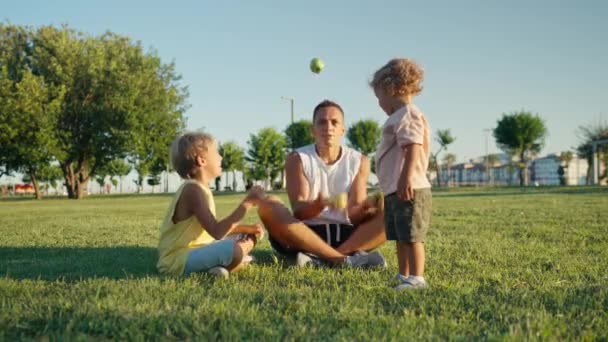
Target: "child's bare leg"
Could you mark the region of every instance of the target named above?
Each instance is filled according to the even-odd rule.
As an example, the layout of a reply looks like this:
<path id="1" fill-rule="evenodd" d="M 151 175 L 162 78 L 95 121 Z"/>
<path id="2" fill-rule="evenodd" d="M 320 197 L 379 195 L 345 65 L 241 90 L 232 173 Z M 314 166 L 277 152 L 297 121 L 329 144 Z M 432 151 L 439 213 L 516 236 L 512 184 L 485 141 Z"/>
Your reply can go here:
<path id="1" fill-rule="evenodd" d="M 408 255 L 410 270 L 410 275 L 418 276 L 422 277 L 424 275 L 425 255 L 424 243 L 420 242 L 416 242 L 414 243 L 410 243 L 408 247 Z"/>
<path id="2" fill-rule="evenodd" d="M 226 267 L 230 272 L 235 272 L 240 269 L 243 265 L 242 261 L 244 257 L 249 254 L 255 245 L 255 240 L 249 236 L 248 238 L 241 240 L 235 242 L 233 257 L 232 263 Z"/>
<path id="3" fill-rule="evenodd" d="M 408 243 L 402 242 L 397 241 L 396 244 L 398 264 L 399 275 L 400 274 L 406 277 L 410 276 L 410 271 L 409 252 L 411 249 Z"/>

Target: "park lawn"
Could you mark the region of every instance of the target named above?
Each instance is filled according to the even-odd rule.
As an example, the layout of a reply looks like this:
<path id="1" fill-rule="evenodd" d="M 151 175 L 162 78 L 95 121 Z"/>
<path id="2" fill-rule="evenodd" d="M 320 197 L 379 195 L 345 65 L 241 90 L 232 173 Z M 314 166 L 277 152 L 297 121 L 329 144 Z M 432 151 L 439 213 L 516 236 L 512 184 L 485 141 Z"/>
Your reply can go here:
<path id="1" fill-rule="evenodd" d="M 61 199 L 31 200 L 0 200 L 0 341 L 25 338 L 78 339 L 193 339 L 332 340 L 463 339 L 608 340 L 608 188 L 580 188 L 472 189 L 435 191 L 433 221 L 427 245 L 427 279 L 431 289 L 415 292 L 396 292 L 389 287 L 389 280 L 397 273 L 393 245 L 387 243 L 381 249 L 390 265 L 386 270 L 315 269 L 290 267 L 274 258 L 266 239 L 261 243 L 255 253 L 258 263 L 224 281 L 200 274 L 186 279 L 160 276 L 155 271 L 158 228 L 170 199 L 167 195 L 89 197 L 79 201 Z M 217 214 L 224 216 L 239 202 L 243 195 L 217 195 Z M 251 211 L 245 222 L 256 222 L 255 212 Z"/>

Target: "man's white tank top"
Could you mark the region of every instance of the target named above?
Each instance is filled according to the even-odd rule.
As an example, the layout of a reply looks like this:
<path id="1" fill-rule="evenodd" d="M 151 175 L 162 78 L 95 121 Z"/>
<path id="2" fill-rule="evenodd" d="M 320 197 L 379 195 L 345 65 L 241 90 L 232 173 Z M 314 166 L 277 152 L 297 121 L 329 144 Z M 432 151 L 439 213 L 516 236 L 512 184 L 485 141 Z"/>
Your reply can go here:
<path id="1" fill-rule="evenodd" d="M 296 151 L 299 155 L 302 163 L 304 174 L 307 179 L 309 184 L 308 201 L 314 201 L 321 192 L 325 198 L 329 198 L 344 192 L 348 193 L 355 178 L 359 171 L 361 160 L 361 153 L 345 146 L 341 146 L 341 153 L 339 159 L 333 165 L 328 165 L 320 159 L 316 151 L 314 143 L 297 149 Z M 339 223 L 350 224 L 350 220 L 346 209 L 332 209 L 325 207 L 317 217 L 303 221 L 308 225 L 314 225 L 332 223 Z"/>

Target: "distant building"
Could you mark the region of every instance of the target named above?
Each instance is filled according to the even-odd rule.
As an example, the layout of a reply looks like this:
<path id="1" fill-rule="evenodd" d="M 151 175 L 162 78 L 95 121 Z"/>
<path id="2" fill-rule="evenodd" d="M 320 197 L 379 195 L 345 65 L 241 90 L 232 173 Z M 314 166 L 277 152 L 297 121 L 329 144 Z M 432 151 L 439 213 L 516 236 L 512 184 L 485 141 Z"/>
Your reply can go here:
<path id="1" fill-rule="evenodd" d="M 444 165 L 441 165 L 441 178 L 443 185 L 448 184 L 452 186 L 514 185 L 519 185 L 519 169 L 516 162 L 512 162 L 508 155 L 501 155 L 498 162 L 493 165 L 485 165 L 482 158 L 472 159 L 468 162 L 451 165 L 449 169 Z M 551 154 L 544 157 L 531 160 L 527 162 L 528 174 L 528 185 L 560 185 L 559 167 L 563 167 L 566 185 L 585 185 L 588 166 L 586 160 L 574 156 L 567 167 L 559 158 L 556 154 Z M 433 176 L 434 185 L 436 181 Z"/>
<path id="2" fill-rule="evenodd" d="M 531 172 L 529 174 L 530 180 L 529 184 L 548 185 L 560 185 L 560 177 L 558 173 L 559 167 L 560 169 L 561 162 L 558 156 L 554 154 L 552 154 L 545 157 L 535 159 L 529 164 L 529 168 Z"/>

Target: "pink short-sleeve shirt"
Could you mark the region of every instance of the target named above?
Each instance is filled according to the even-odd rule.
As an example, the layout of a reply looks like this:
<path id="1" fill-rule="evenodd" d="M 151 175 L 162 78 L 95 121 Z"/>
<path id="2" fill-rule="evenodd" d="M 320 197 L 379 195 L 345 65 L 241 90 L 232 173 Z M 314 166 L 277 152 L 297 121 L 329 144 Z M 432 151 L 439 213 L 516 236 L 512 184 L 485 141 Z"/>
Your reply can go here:
<path id="1" fill-rule="evenodd" d="M 428 167 L 430 138 L 429 126 L 425 116 L 414 104 L 408 104 L 399 109 L 389 116 L 382 128 L 382 139 L 376 153 L 376 170 L 380 185 L 383 192 L 388 195 L 397 191 L 397 185 L 404 163 L 404 151 L 409 145 L 414 144 L 422 145 L 423 151 L 418 160 L 414 160 L 413 189 L 431 188 L 431 185 L 427 178 L 426 173 Z"/>

